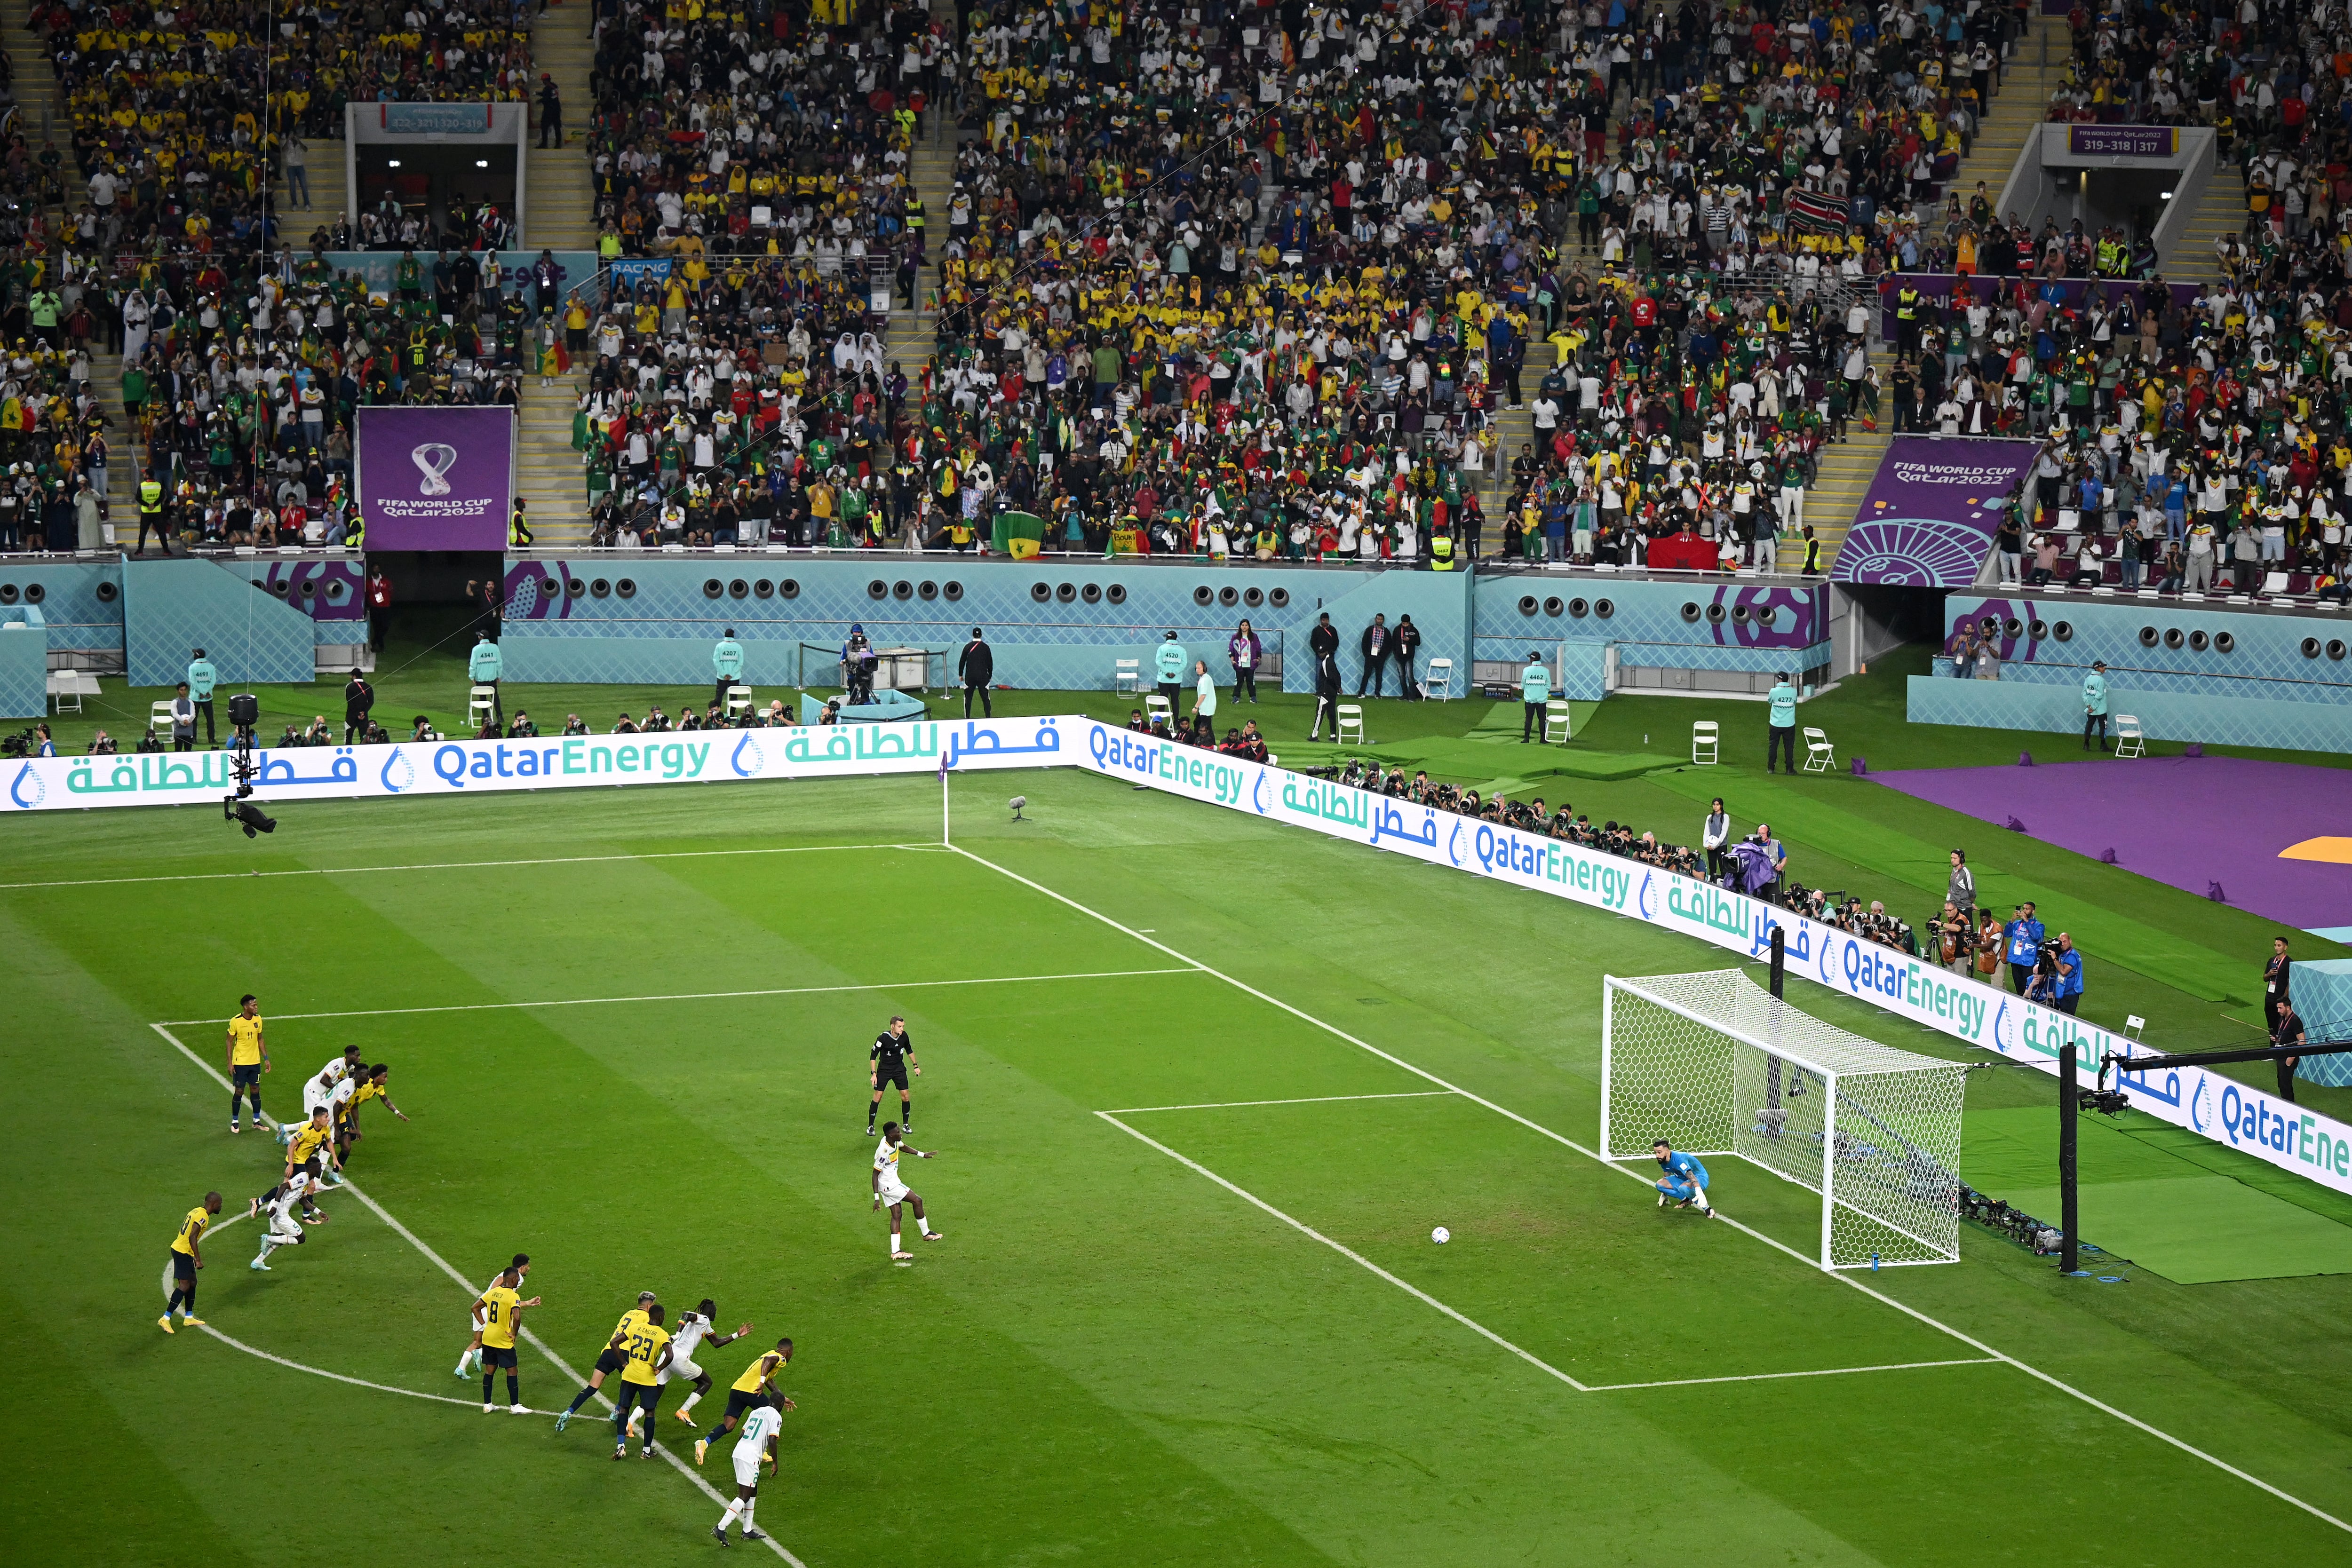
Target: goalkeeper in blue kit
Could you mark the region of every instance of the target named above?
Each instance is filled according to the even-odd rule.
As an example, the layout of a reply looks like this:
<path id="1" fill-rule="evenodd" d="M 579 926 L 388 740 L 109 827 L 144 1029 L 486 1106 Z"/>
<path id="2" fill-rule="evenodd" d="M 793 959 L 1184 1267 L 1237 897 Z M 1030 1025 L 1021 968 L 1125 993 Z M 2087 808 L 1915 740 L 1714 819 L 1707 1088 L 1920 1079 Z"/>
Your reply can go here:
<path id="1" fill-rule="evenodd" d="M 1709 1178 L 1705 1166 L 1692 1155 L 1674 1151 L 1667 1141 L 1660 1138 L 1654 1145 L 1654 1154 L 1664 1173 L 1656 1182 L 1660 1207 L 1691 1207 L 1695 1205 L 1702 1214 L 1711 1215 L 1713 1211 L 1706 1194 Z"/>

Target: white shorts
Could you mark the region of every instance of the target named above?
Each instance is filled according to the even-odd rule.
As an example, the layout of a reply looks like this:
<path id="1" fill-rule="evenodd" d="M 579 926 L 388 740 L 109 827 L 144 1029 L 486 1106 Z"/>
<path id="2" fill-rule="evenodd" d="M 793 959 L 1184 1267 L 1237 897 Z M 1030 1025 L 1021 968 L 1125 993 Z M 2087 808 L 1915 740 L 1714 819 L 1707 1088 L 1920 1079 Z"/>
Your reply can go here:
<path id="1" fill-rule="evenodd" d="M 739 1448 L 733 1452 L 733 1464 L 737 1481 L 740 1486 L 757 1487 L 761 1478 L 761 1457 L 758 1452 L 746 1453 Z"/>
<path id="2" fill-rule="evenodd" d="M 896 1183 L 885 1182 L 879 1186 L 879 1197 L 886 1206 L 899 1204 L 911 1196 L 909 1188 Z"/>
<path id="3" fill-rule="evenodd" d="M 702 1375 L 702 1369 L 689 1360 L 674 1359 L 668 1366 L 657 1375 L 657 1385 L 664 1386 L 675 1376 L 689 1383 L 698 1380 Z"/>

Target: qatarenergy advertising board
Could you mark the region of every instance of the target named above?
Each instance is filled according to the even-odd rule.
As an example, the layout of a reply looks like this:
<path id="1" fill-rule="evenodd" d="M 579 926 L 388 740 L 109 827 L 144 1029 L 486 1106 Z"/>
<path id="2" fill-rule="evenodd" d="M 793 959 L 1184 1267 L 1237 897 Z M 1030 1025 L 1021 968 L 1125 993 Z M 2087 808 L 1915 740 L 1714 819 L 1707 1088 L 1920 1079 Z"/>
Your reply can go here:
<path id="1" fill-rule="evenodd" d="M 1750 960 L 1766 956 L 1774 925 L 1783 927 L 1790 971 L 1969 1044 L 2054 1074 L 2070 1050 L 2086 1083 L 2105 1054 L 2150 1055 L 2145 1047 L 2092 1025 L 1745 895 L 1572 844 L 1356 790 L 1278 768 L 1160 741 L 1077 716 L 954 723 L 827 727 L 659 736 L 449 741 L 257 752 L 257 799 L 266 801 L 455 795 L 572 788 L 786 779 L 1067 766 L 1536 891 L 1693 936 Z M 2352 1128 L 2200 1068 L 2121 1077 L 2131 1106 L 2336 1190 L 2352 1194 Z M 24 760 L 0 775 L 0 814 L 163 803 L 216 804 L 230 789 L 226 752 Z"/>

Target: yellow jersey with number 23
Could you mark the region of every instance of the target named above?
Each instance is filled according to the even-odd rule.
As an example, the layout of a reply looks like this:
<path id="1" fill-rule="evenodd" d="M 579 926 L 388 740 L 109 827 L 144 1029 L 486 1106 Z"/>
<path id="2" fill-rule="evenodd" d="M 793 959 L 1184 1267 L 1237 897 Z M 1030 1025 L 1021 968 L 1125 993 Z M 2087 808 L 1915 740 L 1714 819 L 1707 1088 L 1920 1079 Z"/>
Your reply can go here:
<path id="1" fill-rule="evenodd" d="M 635 1328 L 623 1348 L 627 1360 L 623 1374 L 623 1382 L 641 1385 L 653 1385 L 656 1383 L 656 1364 L 671 1336 L 665 1328 L 642 1322 Z"/>

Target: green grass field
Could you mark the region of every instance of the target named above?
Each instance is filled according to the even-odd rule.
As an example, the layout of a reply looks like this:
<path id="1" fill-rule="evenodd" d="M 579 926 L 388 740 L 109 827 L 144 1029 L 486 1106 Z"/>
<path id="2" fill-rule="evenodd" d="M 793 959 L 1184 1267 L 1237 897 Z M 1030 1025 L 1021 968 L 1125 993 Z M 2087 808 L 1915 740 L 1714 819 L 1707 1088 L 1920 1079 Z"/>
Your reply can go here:
<path id="1" fill-rule="evenodd" d="M 481 1414 L 478 1385 L 453 1378 L 469 1292 L 514 1250 L 533 1255 L 523 1401 L 558 1408 L 639 1289 L 798 1341 L 781 1475 L 763 1489 L 760 1523 L 801 1563 L 2134 1563 L 2343 1560 L 2352 1512 L 2352 1275 L 2305 1272 L 2188 1285 L 2125 1261 L 2104 1284 L 1969 1231 L 1959 1265 L 1832 1278 L 1808 1265 L 1819 1200 L 1731 1160 L 1716 1167 L 1719 1222 L 1658 1209 L 1645 1184 L 1596 1160 L 1601 977 L 1720 967 L 1713 949 L 1601 914 L 1072 772 L 959 783 L 957 848 L 937 845 L 938 785 L 924 779 L 289 807 L 277 836 L 250 845 L 200 812 L 127 811 L 17 821 L 0 915 L 18 1025 L 7 1032 L 10 1297 L 42 1377 L 0 1445 L 16 1480 L 0 1542 L 7 1560 L 118 1563 L 681 1562 L 715 1552 L 682 1426 L 663 1417 L 672 1464 L 611 1461 L 608 1427 Z M 155 1328 L 163 1252 L 178 1217 L 210 1186 L 242 1203 L 275 1178 L 275 1144 L 226 1130 L 221 1023 L 247 989 L 270 1019 L 272 1110 L 346 1042 L 388 1062 L 407 1125 L 374 1110 L 330 1223 L 254 1274 L 252 1221 L 215 1230 L 198 1305 L 221 1337 Z M 897 1269 L 868 1197 L 865 1047 L 896 1010 L 919 1045 L 914 1179 L 948 1238 Z M 2210 1176 L 2339 1230 L 2352 1207 L 2307 1187 L 2269 1196 L 2253 1164 L 2125 1123 L 2133 1180 Z M 2005 1070 L 1970 1076 L 1970 1127 L 2006 1179 L 2029 1182 L 2050 1082 Z M 1905 1049 L 1945 1054 L 1940 1039 L 1800 982 L 1792 1001 Z M 2220 950 L 2263 927 L 2175 924 L 2163 904 L 2112 905 Z M 1577 789 L 1647 808 L 1680 800 L 1668 774 Z M 2166 989 L 2189 1030 L 2221 1030 L 2230 1004 Z M 2021 872 L 2097 892 L 2113 869 L 2052 863 Z M 704 1355 L 722 1388 L 753 1354 L 749 1343 Z M 1606 704 L 1586 733 L 1642 719 Z M 2113 988 L 2160 986 L 2114 962 Z M 699 1478 L 732 1490 L 722 1451 Z"/>

